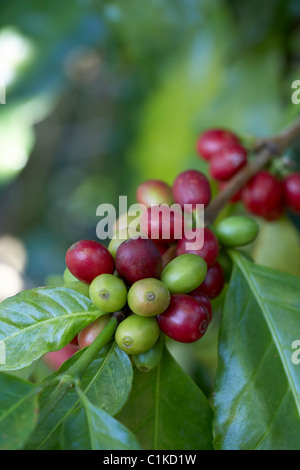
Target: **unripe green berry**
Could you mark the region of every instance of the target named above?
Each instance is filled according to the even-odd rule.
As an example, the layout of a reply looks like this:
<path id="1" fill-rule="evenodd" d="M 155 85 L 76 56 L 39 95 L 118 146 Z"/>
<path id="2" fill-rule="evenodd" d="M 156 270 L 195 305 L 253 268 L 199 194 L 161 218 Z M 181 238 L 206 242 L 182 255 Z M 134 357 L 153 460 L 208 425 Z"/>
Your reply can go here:
<path id="1" fill-rule="evenodd" d="M 64 285 L 63 287 L 71 289 L 89 298 L 89 284 L 87 284 L 77 280 L 78 281 L 69 282 L 65 284 Z"/>
<path id="2" fill-rule="evenodd" d="M 107 313 L 111 313 L 122 309 L 126 303 L 127 297 L 127 289 L 123 281 L 117 277 L 111 274 L 101 274 L 94 279 L 91 284 L 89 290 L 89 294 L 91 299 L 95 306 L 103 312 Z"/>
<path id="3" fill-rule="evenodd" d="M 115 337 L 117 345 L 125 352 L 128 354 L 140 354 L 145 352 L 152 348 L 158 339 L 160 333 L 160 329 L 156 320 L 154 317 L 144 317 L 133 314 L 121 322 L 116 331 Z"/>
<path id="4" fill-rule="evenodd" d="M 195 254 L 187 253 L 188 254 L 183 254 L 177 257 L 167 264 L 162 273 L 161 280 L 168 288 L 172 294 L 179 293 L 183 294 L 190 292 L 198 287 L 205 279 L 207 272 L 207 265 L 203 258 Z"/>
<path id="5" fill-rule="evenodd" d="M 168 307 L 170 300 L 170 293 L 166 286 L 160 281 L 154 278 L 148 278 L 146 279 L 142 279 L 134 283 L 128 291 L 128 299 L 127 299 L 129 307 L 135 314 L 143 316 L 153 316 L 161 314 Z"/>
<path id="6" fill-rule="evenodd" d="M 142 372 L 148 372 L 156 367 L 161 360 L 162 356 L 163 348 L 163 337 L 161 334 L 160 338 L 152 348 L 145 352 L 137 355 L 132 356 L 136 368 Z"/>
<path id="7" fill-rule="evenodd" d="M 219 240 L 222 245 L 229 247 L 234 247 L 243 246 L 248 244 L 254 241 L 258 234 L 259 227 L 256 221 L 248 217 L 244 216 L 233 216 L 222 220 L 219 224 L 216 229 L 216 233 Z"/>
<path id="8" fill-rule="evenodd" d="M 72 274 L 68 268 L 66 268 L 64 272 L 63 277 L 64 283 L 75 282 L 73 281 L 78 281 L 78 279 Z"/>
<path id="9" fill-rule="evenodd" d="M 122 243 L 130 238 L 129 233 L 128 235 L 128 230 L 127 228 L 123 228 L 123 229 L 116 233 L 111 240 L 108 246 L 108 248 L 114 259 L 118 248 Z"/>

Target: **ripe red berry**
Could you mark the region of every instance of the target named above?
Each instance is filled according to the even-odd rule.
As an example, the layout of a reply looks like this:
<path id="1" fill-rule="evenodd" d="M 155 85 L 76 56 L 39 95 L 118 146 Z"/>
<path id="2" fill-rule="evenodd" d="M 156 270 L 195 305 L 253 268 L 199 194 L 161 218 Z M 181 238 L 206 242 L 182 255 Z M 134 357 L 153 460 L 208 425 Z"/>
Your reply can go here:
<path id="1" fill-rule="evenodd" d="M 204 282 L 196 289 L 197 293 L 201 293 L 207 295 L 211 300 L 218 296 L 221 292 L 224 286 L 225 282 L 225 277 L 223 269 L 221 265 L 217 261 L 214 265 L 209 268 Z"/>
<path id="2" fill-rule="evenodd" d="M 197 235 L 200 239 L 199 231 L 203 230 L 202 228 L 198 228 L 193 232 L 197 233 L 192 237 L 192 231 L 187 232 L 183 237 L 178 243 L 177 248 L 177 256 L 186 253 L 194 253 L 198 255 L 203 258 L 206 262 L 208 267 L 212 266 L 215 262 L 218 256 L 219 252 L 219 245 L 218 240 L 214 233 L 208 228 L 204 228 L 204 243 L 202 248 L 198 249 L 192 249 L 188 248 L 188 244 L 195 242 Z"/>
<path id="3" fill-rule="evenodd" d="M 185 204 L 189 204 L 193 205 L 193 209 L 197 204 L 202 204 L 206 207 L 209 203 L 211 198 L 211 190 L 210 185 L 208 180 L 204 174 L 196 170 L 188 170 L 178 175 L 174 182 L 172 190 L 173 192 L 174 201 L 182 206 Z"/>
<path id="4" fill-rule="evenodd" d="M 173 203 L 172 190 L 170 186 L 166 183 L 162 181 L 158 180 L 148 180 L 138 186 L 136 194 L 136 198 L 138 203 L 149 207 L 156 204 L 166 204 L 170 205 Z"/>
<path id="5" fill-rule="evenodd" d="M 221 149 L 214 155 L 212 157 L 210 161 L 210 174 L 215 180 L 222 181 L 227 181 L 231 178 L 246 164 L 247 160 L 247 152 L 242 146 L 238 145 L 228 146 Z"/>
<path id="6" fill-rule="evenodd" d="M 184 343 L 191 343 L 200 339 L 206 331 L 208 326 L 208 321 L 207 312 L 204 306 L 200 304 L 197 300 L 190 296 L 185 294 L 176 294 L 171 296 L 171 300 L 168 308 L 162 314 L 157 317 L 158 323 L 160 328 L 166 335 L 175 340 Z"/>
<path id="7" fill-rule="evenodd" d="M 138 237 L 138 238 L 129 239 L 121 244 L 117 250 L 115 259 L 116 263 L 116 269 L 125 282 L 130 285 L 141 279 L 150 278 L 159 278 L 162 270 L 162 261 L 160 253 L 157 247 L 150 239 Z"/>
<path id="8" fill-rule="evenodd" d="M 231 132 L 227 130 L 221 129 L 213 129 L 205 131 L 201 134 L 197 141 L 196 149 L 198 154 L 203 158 L 207 160 L 210 160 L 212 156 L 216 154 L 219 150 L 226 146 L 239 144 L 239 140 L 237 136 Z"/>
<path id="9" fill-rule="evenodd" d="M 284 194 L 283 185 L 281 181 L 267 171 L 261 171 L 254 176 L 248 183 L 242 194 L 242 199 L 248 211 L 254 214 L 265 218 L 269 220 L 274 220 L 280 216 L 283 208 Z"/>
<path id="10" fill-rule="evenodd" d="M 115 269 L 114 259 L 108 249 L 99 242 L 91 240 L 82 240 L 73 244 L 68 250 L 66 254 L 66 264 L 70 272 L 78 279 L 83 282 L 90 284 L 94 278 L 104 273 L 113 274 Z"/>
<path id="11" fill-rule="evenodd" d="M 290 209 L 296 213 L 300 214 L 300 172 L 289 175 L 285 178 L 284 183 L 284 190 L 285 202 Z"/>
<path id="12" fill-rule="evenodd" d="M 208 315 L 208 323 L 210 323 L 212 319 L 213 314 L 212 310 L 212 306 L 210 298 L 205 294 L 204 294 L 201 292 L 199 292 L 201 289 L 200 290 L 199 287 L 197 288 L 188 294 L 189 295 L 197 300 L 206 308 Z"/>
<path id="13" fill-rule="evenodd" d="M 140 224 L 142 233 L 151 239 L 164 244 L 169 244 L 181 238 L 184 231 L 184 220 L 183 213 L 179 210 L 173 209 L 165 205 L 160 206 L 156 205 L 149 208 L 142 214 Z"/>

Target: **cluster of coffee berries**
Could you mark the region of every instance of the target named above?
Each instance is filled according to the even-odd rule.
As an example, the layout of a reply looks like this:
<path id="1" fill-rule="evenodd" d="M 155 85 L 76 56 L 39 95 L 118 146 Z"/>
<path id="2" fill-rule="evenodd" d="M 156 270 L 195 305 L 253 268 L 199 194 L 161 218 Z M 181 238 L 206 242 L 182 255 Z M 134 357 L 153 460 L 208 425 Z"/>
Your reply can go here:
<path id="1" fill-rule="evenodd" d="M 188 170 L 178 175 L 172 187 L 160 180 L 149 180 L 140 185 L 137 190 L 137 202 L 141 209 L 135 224 L 139 230 L 139 234 L 135 236 L 130 235 L 130 226 L 134 218 L 126 216 L 119 219 L 115 226 L 115 234 L 107 248 L 98 241 L 82 240 L 72 245 L 67 251 L 66 258 L 65 286 L 76 290 L 89 297 L 97 308 L 104 314 L 78 334 L 79 347 L 83 348 L 91 343 L 103 329 L 113 313 L 122 311 L 124 318 L 119 324 L 115 334 L 115 341 L 121 349 L 131 355 L 136 365 L 141 370 L 149 370 L 159 359 L 162 334 L 178 342 L 189 343 L 197 341 L 205 334 L 213 316 L 211 300 L 220 295 L 225 283 L 225 276 L 220 248 L 249 245 L 256 237 L 258 232 L 258 224 L 248 217 L 240 216 L 226 218 L 214 229 L 200 224 L 196 216 L 198 205 L 205 207 L 210 203 L 211 191 L 209 182 L 204 174 L 196 170 Z"/>
<path id="2" fill-rule="evenodd" d="M 282 214 L 285 208 L 287 208 L 300 215 L 300 173 L 294 173 L 284 178 L 278 177 L 267 170 L 263 170 L 258 173 L 240 190 L 234 196 L 230 202 L 235 202 L 242 201 L 249 212 L 270 221 L 278 219 Z M 221 129 L 213 129 L 203 132 L 198 138 L 196 147 L 198 155 L 209 162 L 209 168 L 211 177 L 218 182 L 220 190 L 224 189 L 232 177 L 247 163 L 248 153 L 243 145 L 237 135 L 227 130 Z"/>

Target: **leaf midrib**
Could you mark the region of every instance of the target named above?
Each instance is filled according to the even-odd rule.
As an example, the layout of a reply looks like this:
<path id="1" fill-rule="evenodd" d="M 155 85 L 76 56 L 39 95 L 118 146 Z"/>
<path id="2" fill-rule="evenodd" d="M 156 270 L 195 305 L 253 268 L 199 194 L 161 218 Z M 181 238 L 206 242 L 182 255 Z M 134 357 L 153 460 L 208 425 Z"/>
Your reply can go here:
<path id="1" fill-rule="evenodd" d="M 80 401 L 79 397 L 78 399 L 68 411 L 63 416 L 59 421 L 55 427 L 48 433 L 42 442 L 38 445 L 37 450 L 42 447 L 57 429 L 62 423 L 74 410 L 77 406 Z M 110 349 L 103 362 L 99 368 L 96 375 L 93 378 L 84 390 L 84 393 L 88 393 L 88 392 L 96 380 L 96 379 L 102 371 L 113 353 L 115 349 L 116 344 L 112 342 L 112 345 Z"/>
<path id="2" fill-rule="evenodd" d="M 34 385 L 31 390 L 25 395 L 22 395 L 21 399 L 20 399 L 15 403 L 11 406 L 10 405 L 9 409 L 0 416 L 0 422 L 3 422 L 9 414 L 13 413 L 13 412 L 27 400 L 32 396 L 34 398 L 35 389 Z"/>
<path id="3" fill-rule="evenodd" d="M 53 322 L 56 322 L 66 318 L 71 319 L 69 318 L 83 316 L 89 314 L 94 315 L 92 314 L 101 312 L 99 313 L 101 314 L 97 316 L 101 316 L 102 312 L 101 311 L 93 310 L 88 310 L 84 311 L 70 313 L 67 313 L 67 314 L 54 317 L 34 323 L 34 324 L 27 327 L 19 330 L 17 331 L 13 334 L 4 338 L 3 341 L 7 342 L 21 334 L 25 333 L 23 332 L 28 332 L 28 330 L 33 329 L 44 326 L 45 324 Z"/>

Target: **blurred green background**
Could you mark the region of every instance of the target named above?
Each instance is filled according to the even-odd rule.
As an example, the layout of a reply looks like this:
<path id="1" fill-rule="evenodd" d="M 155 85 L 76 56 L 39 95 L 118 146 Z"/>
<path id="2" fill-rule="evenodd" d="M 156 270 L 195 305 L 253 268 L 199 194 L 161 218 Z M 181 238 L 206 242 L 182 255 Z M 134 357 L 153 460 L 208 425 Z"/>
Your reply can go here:
<path id="1" fill-rule="evenodd" d="M 43 284 L 47 275 L 63 272 L 65 251 L 71 243 L 82 238 L 96 238 L 96 207 L 102 203 L 118 204 L 118 195 L 128 195 L 130 204 L 134 202 L 136 185 L 147 178 L 161 178 L 171 183 L 179 171 L 189 168 L 208 169 L 195 155 L 195 140 L 201 131 L 212 126 L 225 126 L 247 137 L 269 135 L 288 123 L 299 113 L 300 106 L 291 104 L 291 83 L 300 77 L 300 0 L 272 0 L 244 2 L 237 0 L 118 0 L 114 1 L 74 0 L 43 2 L 36 0 L 0 0 L 0 84 L 6 84 L 6 103 L 0 106 L 0 300 L 24 288 Z"/>

